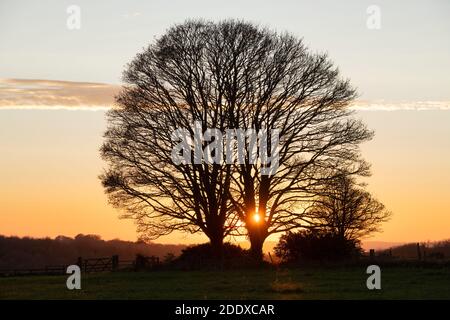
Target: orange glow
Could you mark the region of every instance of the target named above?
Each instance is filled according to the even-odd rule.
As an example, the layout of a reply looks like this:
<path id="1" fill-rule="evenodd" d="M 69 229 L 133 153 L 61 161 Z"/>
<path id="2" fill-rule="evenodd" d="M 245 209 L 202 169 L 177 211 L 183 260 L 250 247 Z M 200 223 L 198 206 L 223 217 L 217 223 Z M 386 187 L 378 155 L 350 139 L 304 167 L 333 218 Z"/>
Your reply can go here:
<path id="1" fill-rule="evenodd" d="M 0 110 L 0 234 L 39 237 L 64 235 L 73 237 L 79 233 L 100 235 L 105 239 L 120 238 L 126 240 L 136 240 L 136 229 L 133 220 L 118 220 L 120 212 L 111 206 L 97 177 L 105 166 L 99 156 L 98 149 L 102 142 L 102 135 L 105 129 L 104 111 L 30 110 Z M 449 141 L 450 131 L 450 111 L 388 111 L 358 113 L 369 126 L 377 132 L 373 140 L 362 145 L 362 154 L 372 165 L 373 176 L 365 180 L 370 191 L 394 213 L 390 221 L 382 225 L 383 233 L 376 233 L 369 239 L 376 241 L 407 242 L 434 241 L 448 238 L 450 221 L 450 149 Z M 187 236 L 183 233 L 174 233 L 155 241 L 161 243 L 206 243 L 209 239 L 201 233 Z M 253 211 L 240 225 L 249 223 L 259 227 L 264 221 L 264 214 L 259 215 L 258 210 Z M 277 241 L 275 234 L 271 240 Z"/>

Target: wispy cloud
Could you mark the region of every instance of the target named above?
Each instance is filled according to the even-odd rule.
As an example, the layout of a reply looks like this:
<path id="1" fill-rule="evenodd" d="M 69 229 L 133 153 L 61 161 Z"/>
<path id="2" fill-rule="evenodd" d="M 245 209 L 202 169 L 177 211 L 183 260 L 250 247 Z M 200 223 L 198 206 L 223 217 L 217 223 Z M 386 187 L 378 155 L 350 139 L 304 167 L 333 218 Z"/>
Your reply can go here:
<path id="1" fill-rule="evenodd" d="M 355 110 L 364 111 L 386 111 L 409 110 L 421 111 L 434 110 L 450 110 L 450 101 L 391 101 L 377 100 L 375 101 L 356 101 L 352 104 L 351 108 Z"/>
<path id="2" fill-rule="evenodd" d="M 0 79 L 0 109 L 45 109 L 98 110 L 109 109 L 114 103 L 114 96 L 120 91 L 120 86 L 116 85 L 101 83 L 79 82 L 52 80 L 24 79 Z M 450 101 L 396 101 L 396 102 L 380 100 L 370 101 L 360 100 L 352 103 L 351 108 L 355 110 L 366 111 L 425 110 L 450 110 Z"/>
<path id="3" fill-rule="evenodd" d="M 110 108 L 114 102 L 114 97 L 120 90 L 121 86 L 101 83 L 77 82 L 53 80 L 23 79 L 0 79 L 0 109 L 86 109 L 93 110 Z"/>

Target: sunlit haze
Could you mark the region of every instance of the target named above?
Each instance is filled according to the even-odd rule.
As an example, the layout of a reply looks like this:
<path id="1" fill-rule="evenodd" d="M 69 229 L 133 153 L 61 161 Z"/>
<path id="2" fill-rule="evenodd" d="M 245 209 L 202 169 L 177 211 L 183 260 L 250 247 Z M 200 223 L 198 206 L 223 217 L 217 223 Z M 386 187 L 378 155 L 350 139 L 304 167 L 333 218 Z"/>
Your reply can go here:
<path id="1" fill-rule="evenodd" d="M 272 4 L 255 1 L 200 1 L 190 8 L 185 1 L 95 1 L 76 1 L 81 9 L 81 30 L 66 29 L 67 7 L 72 1 L 23 2 L 6 0 L 0 4 L 0 234 L 37 237 L 74 236 L 80 233 L 97 234 L 106 239 L 137 240 L 136 227 L 132 221 L 119 219 L 120 212 L 109 205 L 98 177 L 106 166 L 98 156 L 106 125 L 105 112 L 112 104 L 121 84 L 121 74 L 126 64 L 140 51 L 173 24 L 191 18 L 201 17 L 216 20 L 224 18 L 241 18 L 281 31 L 288 31 L 302 38 L 313 51 L 328 53 L 341 72 L 358 90 L 359 95 L 353 105 L 356 115 L 375 131 L 375 139 L 362 145 L 362 154 L 372 165 L 372 176 L 364 180 L 369 189 L 393 214 L 390 221 L 382 225 L 382 232 L 374 234 L 369 240 L 397 242 L 442 240 L 450 237 L 450 42 L 448 38 L 450 27 L 450 1 L 378 1 L 382 15 L 381 30 L 368 30 L 366 24 L 366 8 L 372 1 L 320 2 L 286 1 L 276 9 Z M 197 243 L 207 241 L 205 236 L 175 233 L 156 240 L 163 243 Z M 253 222 L 260 223 L 262 218 L 256 213 Z"/>

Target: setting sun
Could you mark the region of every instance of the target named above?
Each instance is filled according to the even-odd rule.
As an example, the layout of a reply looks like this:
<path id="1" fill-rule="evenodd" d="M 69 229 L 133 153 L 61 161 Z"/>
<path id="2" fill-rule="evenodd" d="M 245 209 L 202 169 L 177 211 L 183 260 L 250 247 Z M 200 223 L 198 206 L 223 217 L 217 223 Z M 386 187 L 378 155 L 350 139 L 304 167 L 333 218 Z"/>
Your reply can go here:
<path id="1" fill-rule="evenodd" d="M 253 217 L 254 221 L 257 223 L 261 222 L 260 221 L 260 217 L 258 213 L 255 213 Z"/>

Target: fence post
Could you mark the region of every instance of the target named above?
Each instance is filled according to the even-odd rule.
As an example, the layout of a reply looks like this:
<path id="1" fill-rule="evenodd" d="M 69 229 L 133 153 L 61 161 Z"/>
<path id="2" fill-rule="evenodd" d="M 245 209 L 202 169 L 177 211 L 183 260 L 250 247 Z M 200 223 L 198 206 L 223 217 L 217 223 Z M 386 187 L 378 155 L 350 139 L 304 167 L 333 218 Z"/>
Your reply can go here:
<path id="1" fill-rule="evenodd" d="M 418 243 L 415 245 L 417 246 L 417 250 L 418 260 L 421 261 L 422 259 L 421 251 L 420 248 L 420 244 Z"/>
<path id="2" fill-rule="evenodd" d="M 142 269 L 143 265 L 143 256 L 139 254 L 136 255 L 135 264 L 135 271 L 138 271 Z"/>
<path id="3" fill-rule="evenodd" d="M 79 266 L 80 270 L 81 272 L 83 267 L 83 262 L 82 257 L 78 257 L 76 265 L 77 264 Z"/>
<path id="4" fill-rule="evenodd" d="M 117 255 L 113 255 L 112 258 L 112 271 L 116 271 L 118 269 L 119 261 L 119 256 Z"/>

